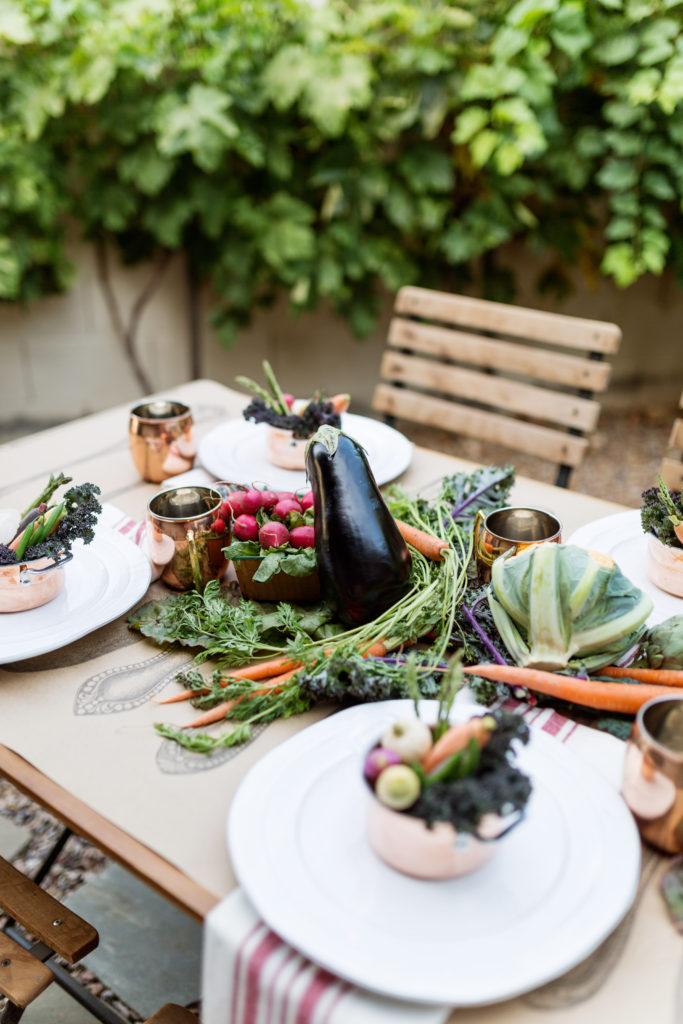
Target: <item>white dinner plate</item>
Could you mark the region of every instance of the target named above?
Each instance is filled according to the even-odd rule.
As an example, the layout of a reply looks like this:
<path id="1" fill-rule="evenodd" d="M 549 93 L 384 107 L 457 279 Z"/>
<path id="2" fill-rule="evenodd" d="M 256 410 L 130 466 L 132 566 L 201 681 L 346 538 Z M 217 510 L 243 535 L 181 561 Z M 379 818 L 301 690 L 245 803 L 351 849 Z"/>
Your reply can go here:
<path id="1" fill-rule="evenodd" d="M 647 555 L 648 537 L 642 530 L 640 510 L 634 509 L 610 515 L 585 524 L 572 534 L 568 542 L 599 551 L 612 557 L 623 574 L 635 585 L 653 598 L 654 608 L 647 621 L 650 626 L 655 625 L 672 616 L 683 613 L 683 600 L 659 589 L 647 576 Z"/>
<path id="2" fill-rule="evenodd" d="M 110 622 L 127 611 L 145 594 L 151 580 L 151 568 L 148 559 L 132 541 L 109 527 L 97 525 L 93 542 L 86 546 L 79 540 L 73 546 L 73 559 L 64 567 L 65 587 L 53 600 L 42 606 L 22 612 L 0 614 L 0 664 L 5 664 L 53 651 Z"/>
<path id="3" fill-rule="evenodd" d="M 267 453 L 267 426 L 242 419 L 228 420 L 212 430 L 199 441 L 198 458 L 202 465 L 218 479 L 240 483 L 263 482 L 276 489 L 293 490 L 306 486 L 306 471 L 282 469 L 271 462 Z M 360 443 L 366 451 L 369 463 L 379 487 L 400 475 L 411 463 L 413 445 L 403 434 L 380 421 L 346 412 L 342 417 L 342 429 Z"/>
<path id="4" fill-rule="evenodd" d="M 525 820 L 505 838 L 491 860 L 474 874 L 445 882 L 412 879 L 389 868 L 372 851 L 365 832 L 365 787 L 362 777 L 363 757 L 385 726 L 412 708 L 412 701 L 391 701 L 352 707 L 311 726 L 269 752 L 251 768 L 234 798 L 228 820 L 228 845 L 238 879 L 259 914 L 276 933 L 310 959 L 339 976 L 372 991 L 406 1000 L 451 1006 L 485 1004 L 512 997 L 555 978 L 588 956 L 615 927 L 633 902 L 639 880 L 640 845 L 634 821 L 622 799 L 602 775 L 555 739 L 533 729 L 529 745 L 520 749 L 517 763 L 532 777 L 533 788 Z M 473 714 L 472 706 L 456 705 L 451 717 L 458 721 Z M 424 718 L 435 721 L 436 701 L 424 701 Z"/>

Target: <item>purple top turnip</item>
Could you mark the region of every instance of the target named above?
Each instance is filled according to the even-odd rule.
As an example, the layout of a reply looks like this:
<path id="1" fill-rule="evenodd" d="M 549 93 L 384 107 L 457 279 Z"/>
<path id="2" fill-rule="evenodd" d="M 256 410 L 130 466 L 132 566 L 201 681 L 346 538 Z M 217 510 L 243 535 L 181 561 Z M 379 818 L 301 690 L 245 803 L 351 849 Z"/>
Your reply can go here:
<path id="1" fill-rule="evenodd" d="M 384 769 L 390 765 L 401 764 L 401 758 L 395 751 L 378 746 L 372 749 L 367 755 L 364 766 L 364 776 L 369 782 L 374 783 Z"/>

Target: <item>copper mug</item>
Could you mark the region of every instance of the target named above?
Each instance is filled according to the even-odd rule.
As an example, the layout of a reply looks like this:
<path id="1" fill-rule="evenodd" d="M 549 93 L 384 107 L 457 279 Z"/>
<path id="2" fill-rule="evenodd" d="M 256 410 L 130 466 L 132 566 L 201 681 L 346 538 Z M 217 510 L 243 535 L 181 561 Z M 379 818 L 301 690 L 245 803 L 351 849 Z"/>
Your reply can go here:
<path id="1" fill-rule="evenodd" d="M 181 590 L 196 588 L 201 593 L 209 580 L 222 578 L 227 566 L 227 560 L 222 549 L 229 543 L 229 537 L 224 528 L 218 533 L 213 524 L 220 520 L 219 526 L 224 527 L 221 517 L 222 498 L 219 492 L 209 487 L 199 486 L 184 486 L 161 491 L 148 502 L 146 531 L 150 558 L 155 566 L 162 567 L 161 579 L 172 587 Z"/>
<path id="2" fill-rule="evenodd" d="M 188 406 L 178 401 L 166 400 L 155 400 L 138 405 L 131 410 L 129 422 L 129 443 L 132 457 L 138 471 L 145 481 L 158 482 L 192 469 L 196 453 L 193 416 Z"/>
<path id="3" fill-rule="evenodd" d="M 528 547 L 541 542 L 561 542 L 562 524 L 554 514 L 545 510 L 531 507 L 514 507 L 510 506 L 498 509 L 485 515 L 483 511 L 479 510 L 475 519 L 474 532 L 474 552 L 479 583 L 483 585 L 490 582 L 492 565 L 495 559 L 509 551 L 516 554 Z"/>
<path id="4" fill-rule="evenodd" d="M 641 836 L 654 846 L 669 853 L 683 853 L 683 695 L 670 695 L 654 698 L 643 705 L 637 713 L 626 748 L 622 782 L 622 795 L 634 816 Z"/>

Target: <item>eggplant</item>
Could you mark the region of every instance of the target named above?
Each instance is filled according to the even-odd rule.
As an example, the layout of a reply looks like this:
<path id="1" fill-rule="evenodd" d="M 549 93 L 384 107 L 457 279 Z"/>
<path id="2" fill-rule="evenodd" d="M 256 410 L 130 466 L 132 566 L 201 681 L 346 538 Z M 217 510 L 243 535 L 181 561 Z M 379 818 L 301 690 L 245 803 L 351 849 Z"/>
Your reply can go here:
<path id="1" fill-rule="evenodd" d="M 323 596 L 336 605 L 337 615 L 342 622 L 354 626 L 374 619 L 406 594 L 410 586 L 411 555 L 379 490 L 362 447 L 352 438 L 335 428 L 326 425 L 321 427 L 309 442 L 306 455 L 306 466 L 314 501 L 315 517 L 315 546 Z"/>

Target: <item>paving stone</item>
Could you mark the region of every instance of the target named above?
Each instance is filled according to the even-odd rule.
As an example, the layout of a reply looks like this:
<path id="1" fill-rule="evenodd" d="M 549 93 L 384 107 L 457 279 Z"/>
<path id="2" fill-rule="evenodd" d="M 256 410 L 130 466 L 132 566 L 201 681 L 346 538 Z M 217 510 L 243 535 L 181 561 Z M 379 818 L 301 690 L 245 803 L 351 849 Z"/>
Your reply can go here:
<path id="1" fill-rule="evenodd" d="M 110 864 L 99 874 L 85 883 L 64 902 L 98 929 L 101 944 L 82 961 L 91 970 L 128 1005 L 147 1018 L 166 1001 L 185 1005 L 198 1000 L 201 945 L 201 926 L 116 864 Z"/>
<path id="2" fill-rule="evenodd" d="M 7 860 L 12 860 L 17 855 L 24 845 L 29 840 L 30 835 L 26 828 L 17 825 L 12 821 L 4 816 L 0 816 L 0 855 Z"/>
<path id="3" fill-rule="evenodd" d="M 50 987 L 37 998 L 26 1010 L 21 1018 L 21 1024 L 96 1024 L 97 1018 L 75 1001 L 54 982 Z"/>

